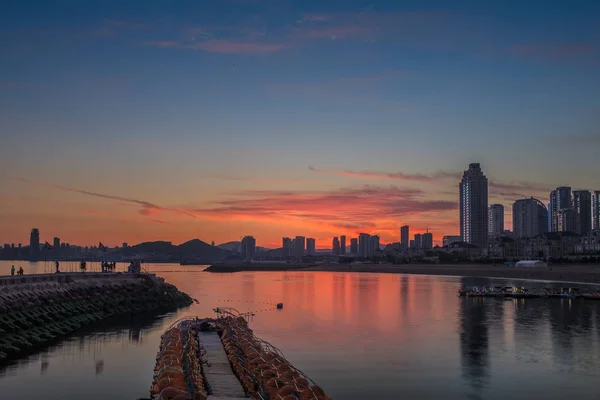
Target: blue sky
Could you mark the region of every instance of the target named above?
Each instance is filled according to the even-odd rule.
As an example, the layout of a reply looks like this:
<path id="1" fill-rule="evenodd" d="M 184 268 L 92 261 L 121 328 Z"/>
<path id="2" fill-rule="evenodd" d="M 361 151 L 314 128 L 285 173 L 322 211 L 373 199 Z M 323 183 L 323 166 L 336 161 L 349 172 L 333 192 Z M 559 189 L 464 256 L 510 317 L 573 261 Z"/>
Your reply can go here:
<path id="1" fill-rule="evenodd" d="M 394 180 L 310 171 L 309 165 L 322 170 L 416 174 L 459 173 L 471 162 L 479 162 L 490 179 L 525 190 L 490 193 L 508 207 L 517 195 L 547 197 L 546 189 L 560 185 L 599 190 L 600 99 L 600 3 L 591 1 L 557 2 L 489 2 L 225 1 L 218 2 L 108 1 L 4 2 L 0 16 L 0 128 L 2 135 L 0 167 L 7 172 L 1 190 L 8 199 L 0 213 L 8 222 L 0 232 L 0 239 L 13 242 L 33 225 L 47 226 L 66 207 L 73 226 L 62 235 L 88 238 L 76 228 L 89 216 L 91 196 L 21 182 L 17 179 L 158 203 L 162 206 L 217 210 L 241 191 L 262 190 L 270 199 L 277 190 L 293 190 L 297 196 L 364 187 L 420 187 L 423 199 L 455 200 L 456 180 L 439 183 Z M 222 216 L 203 224 L 173 218 L 149 234 L 180 239 L 188 235 L 212 235 L 222 240 L 239 235 L 234 226 L 223 227 Z M 245 230 L 260 231 L 267 242 L 276 242 L 279 234 L 304 229 L 324 242 L 336 227 L 310 227 L 291 218 L 288 228 L 253 218 L 251 212 L 242 217 Z M 450 234 L 456 211 L 419 209 L 416 216 L 393 215 L 395 222 L 448 221 L 438 227 L 441 234 Z M 148 229 L 134 209 L 127 228 L 98 228 L 112 239 L 120 233 L 131 240 L 151 238 L 139 233 Z M 370 225 L 363 214 L 352 226 L 381 232 L 392 240 L 392 221 Z M 105 214 L 108 203 L 93 204 L 92 211 Z M 373 221 L 381 210 L 374 206 Z"/>

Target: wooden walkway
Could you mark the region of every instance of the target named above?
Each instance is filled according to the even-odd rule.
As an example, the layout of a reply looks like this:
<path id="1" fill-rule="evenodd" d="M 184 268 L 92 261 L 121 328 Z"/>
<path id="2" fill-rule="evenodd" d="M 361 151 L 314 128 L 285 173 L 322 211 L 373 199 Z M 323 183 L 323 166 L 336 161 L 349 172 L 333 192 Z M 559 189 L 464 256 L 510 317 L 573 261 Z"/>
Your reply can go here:
<path id="1" fill-rule="evenodd" d="M 208 361 L 211 366 L 203 366 L 205 378 L 210 387 L 212 394 L 208 399 L 221 400 L 228 400 L 247 399 L 244 391 L 238 379 L 234 374 L 228 360 L 220 338 L 216 332 L 199 332 L 199 339 L 200 343 L 206 351 L 203 361 Z"/>

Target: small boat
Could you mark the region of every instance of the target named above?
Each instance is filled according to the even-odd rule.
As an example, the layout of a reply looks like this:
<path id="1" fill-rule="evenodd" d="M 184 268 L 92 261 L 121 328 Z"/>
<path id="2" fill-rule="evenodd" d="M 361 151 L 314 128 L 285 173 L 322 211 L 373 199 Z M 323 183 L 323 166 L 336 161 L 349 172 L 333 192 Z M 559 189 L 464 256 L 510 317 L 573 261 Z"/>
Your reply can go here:
<path id="1" fill-rule="evenodd" d="M 282 309 L 283 307 L 283 303 L 279 303 L 276 305 L 277 309 Z"/>

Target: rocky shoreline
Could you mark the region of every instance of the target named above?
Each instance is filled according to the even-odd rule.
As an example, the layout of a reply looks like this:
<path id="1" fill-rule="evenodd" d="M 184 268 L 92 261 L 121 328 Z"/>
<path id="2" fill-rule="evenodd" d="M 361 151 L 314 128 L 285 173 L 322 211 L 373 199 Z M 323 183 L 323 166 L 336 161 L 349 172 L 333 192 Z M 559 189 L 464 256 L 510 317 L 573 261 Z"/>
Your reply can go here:
<path id="1" fill-rule="evenodd" d="M 115 316 L 169 311 L 192 304 L 192 299 L 172 285 L 153 275 L 145 274 L 85 274 L 85 280 L 83 275 L 73 274 L 60 274 L 61 276 L 51 280 L 29 282 L 25 279 L 14 278 L 14 282 L 0 286 L 0 364 L 12 361 L 40 349 L 65 336 L 81 328 Z"/>

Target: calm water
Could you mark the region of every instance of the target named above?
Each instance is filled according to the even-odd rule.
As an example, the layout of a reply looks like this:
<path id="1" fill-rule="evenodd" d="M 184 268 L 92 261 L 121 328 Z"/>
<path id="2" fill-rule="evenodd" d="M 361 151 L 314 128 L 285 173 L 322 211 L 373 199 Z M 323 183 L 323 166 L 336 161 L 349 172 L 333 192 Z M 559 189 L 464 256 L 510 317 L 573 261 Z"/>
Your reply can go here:
<path id="1" fill-rule="evenodd" d="M 600 302 L 557 300 L 514 301 L 458 298 L 456 292 L 460 286 L 479 284 L 520 284 L 534 286 L 531 282 L 409 275 L 311 272 L 266 272 L 223 274 L 203 273 L 200 267 L 157 264 L 145 266 L 199 300 L 199 304 L 173 314 L 113 322 L 94 327 L 48 350 L 10 367 L 0 373 L 0 393 L 7 398 L 26 398 L 63 399 L 67 393 L 70 398 L 103 399 L 132 399 L 147 396 L 161 333 L 177 319 L 186 315 L 213 316 L 212 308 L 228 305 L 242 311 L 255 311 L 256 315 L 250 324 L 257 335 L 280 348 L 289 360 L 319 383 L 336 399 L 394 399 L 401 398 L 486 399 L 526 398 L 559 399 L 574 397 L 579 400 L 600 399 Z M 43 262 L 33 266 L 17 262 L 27 271 L 44 269 Z M 285 305 L 284 310 L 274 310 L 271 304 L 282 301 Z M 0 271 L 9 270 L 10 263 L 0 262 Z"/>

